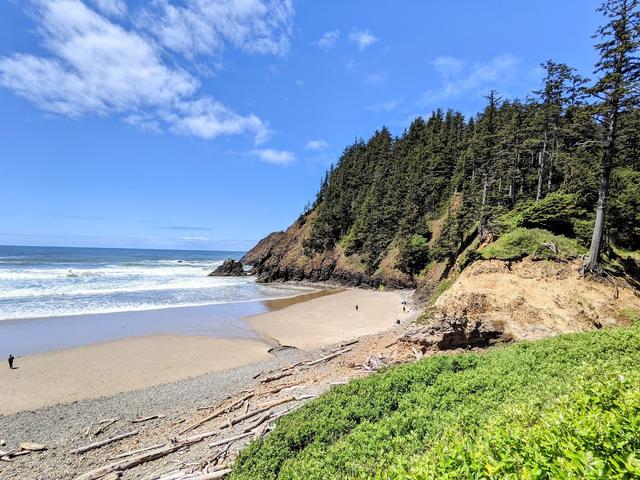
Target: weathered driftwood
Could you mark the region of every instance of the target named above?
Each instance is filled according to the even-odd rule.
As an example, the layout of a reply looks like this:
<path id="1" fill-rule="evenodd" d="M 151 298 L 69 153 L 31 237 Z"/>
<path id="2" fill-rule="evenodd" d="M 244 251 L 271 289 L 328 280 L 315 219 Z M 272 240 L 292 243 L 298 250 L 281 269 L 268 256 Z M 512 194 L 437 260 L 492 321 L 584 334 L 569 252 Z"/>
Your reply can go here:
<path id="1" fill-rule="evenodd" d="M 342 349 L 313 361 L 305 363 L 307 364 L 305 365 L 312 366 L 330 360 L 340 355 L 348 352 L 351 351 L 351 347 L 346 349 Z"/>
<path id="2" fill-rule="evenodd" d="M 292 375 L 292 372 L 282 372 L 269 376 L 266 377 L 259 382 L 263 383 L 267 383 Z"/>
<path id="3" fill-rule="evenodd" d="M 301 361 L 299 362 L 298 362 L 283 368 L 281 371 L 286 371 L 291 370 L 303 364 L 303 362 Z"/>
<path id="4" fill-rule="evenodd" d="M 258 419 L 257 420 L 253 422 L 244 429 L 243 432 L 246 433 L 250 432 L 264 423 L 270 419 L 273 413 L 273 412 L 269 411 L 258 417 Z"/>
<path id="5" fill-rule="evenodd" d="M 164 415 L 154 414 L 156 415 L 152 415 L 145 417 L 132 419 L 130 423 L 140 423 L 156 419 L 161 419 L 165 417 Z"/>
<path id="6" fill-rule="evenodd" d="M 300 386 L 304 386 L 306 384 L 303 382 L 299 383 L 288 383 L 279 385 L 272 388 L 263 392 L 262 393 L 262 394 L 267 395 L 274 394 L 278 393 L 283 390 Z"/>
<path id="7" fill-rule="evenodd" d="M 296 400 L 296 396 L 289 396 L 281 399 L 256 405 L 257 408 L 265 408 L 269 409 L 282 404 L 290 402 Z"/>
<path id="8" fill-rule="evenodd" d="M 132 456 L 141 453 L 160 448 L 166 445 L 162 443 L 160 444 L 156 444 L 151 446 L 138 449 L 126 452 L 110 457 L 109 456 L 109 460 L 116 460 Z"/>
<path id="9" fill-rule="evenodd" d="M 228 413 L 237 408 L 241 406 L 250 398 L 255 394 L 251 392 L 248 393 L 238 401 L 231 405 L 227 407 L 221 407 L 208 416 L 203 419 L 192 424 L 186 427 L 177 434 L 182 435 L 197 428 L 202 425 L 219 416 L 225 413 Z"/>
<path id="10" fill-rule="evenodd" d="M 396 339 L 396 340 L 391 343 L 388 344 L 383 347 L 385 348 L 390 348 L 390 347 L 395 345 L 397 344 L 399 340 Z"/>
<path id="11" fill-rule="evenodd" d="M 74 449 L 70 452 L 73 454 L 80 454 L 94 449 L 99 448 L 105 445 L 113 443 L 117 441 L 137 435 L 140 431 L 132 431 L 112 437 L 96 442 Z"/>
<path id="12" fill-rule="evenodd" d="M 118 421 L 117 417 L 112 419 L 108 419 L 99 421 L 98 423 L 100 426 L 93 432 L 93 436 L 96 436 L 103 432 L 112 425 Z"/>
<path id="13" fill-rule="evenodd" d="M 234 418 L 229 420 L 226 424 L 224 424 L 219 428 L 222 429 L 232 426 L 242 421 L 264 412 L 271 407 L 264 407 L 247 413 Z"/>
<path id="14" fill-rule="evenodd" d="M 246 401 L 254 396 L 254 392 L 252 391 L 251 391 L 238 400 L 230 406 L 228 407 L 227 412 L 229 412 L 236 409 L 243 405 Z"/>
<path id="15" fill-rule="evenodd" d="M 359 340 L 358 339 L 343 343 L 339 346 L 331 350 L 332 352 L 336 352 L 343 349 L 348 346 L 353 345 L 359 342 Z"/>
<path id="16" fill-rule="evenodd" d="M 102 478 L 112 472 L 121 472 L 127 470 L 144 463 L 161 458 L 182 448 L 186 447 L 190 443 L 177 443 L 155 450 L 143 453 L 128 459 L 127 459 L 101 467 L 96 468 L 77 477 L 76 480 L 94 480 Z"/>
<path id="17" fill-rule="evenodd" d="M 214 447 L 224 446 L 231 443 L 249 436 L 251 435 L 248 433 L 243 433 L 236 436 L 224 439 L 219 440 L 215 442 L 208 444 L 208 446 L 213 448 Z"/>
<path id="18" fill-rule="evenodd" d="M 231 472 L 231 469 L 225 469 L 214 472 L 208 473 L 192 477 L 186 477 L 190 480 L 215 480 L 223 478 Z"/>
<path id="19" fill-rule="evenodd" d="M 43 451 L 48 449 L 47 445 L 37 443 L 33 442 L 24 442 L 20 443 L 20 445 L 21 450 L 36 451 Z"/>

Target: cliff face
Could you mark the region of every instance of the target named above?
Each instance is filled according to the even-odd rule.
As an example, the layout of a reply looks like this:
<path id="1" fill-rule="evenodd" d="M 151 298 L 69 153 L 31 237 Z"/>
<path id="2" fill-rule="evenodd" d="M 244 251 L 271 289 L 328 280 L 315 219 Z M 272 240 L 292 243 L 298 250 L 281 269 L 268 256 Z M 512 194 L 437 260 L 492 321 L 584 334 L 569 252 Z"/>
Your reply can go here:
<path id="1" fill-rule="evenodd" d="M 394 288 L 412 288 L 416 285 L 413 279 L 395 268 L 394 256 L 398 254 L 391 249 L 374 274 L 368 274 L 357 255 L 345 256 L 344 249 L 338 244 L 325 252 L 308 255 L 304 253 L 303 242 L 308 235 L 316 216 L 316 212 L 311 212 L 306 217 L 302 217 L 295 222 L 284 232 L 274 232 L 263 239 L 241 259 L 242 262 L 253 266 L 252 273 L 256 274 L 260 282 L 290 281 L 333 282 L 348 286 L 363 286 L 378 287 L 382 285 Z"/>

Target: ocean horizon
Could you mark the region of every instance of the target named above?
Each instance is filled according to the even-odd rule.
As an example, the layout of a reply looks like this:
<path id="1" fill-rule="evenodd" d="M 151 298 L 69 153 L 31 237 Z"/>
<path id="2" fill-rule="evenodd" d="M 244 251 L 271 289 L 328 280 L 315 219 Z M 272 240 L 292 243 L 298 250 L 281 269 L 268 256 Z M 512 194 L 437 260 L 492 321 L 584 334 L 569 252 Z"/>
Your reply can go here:
<path id="1" fill-rule="evenodd" d="M 207 275 L 228 258 L 239 259 L 245 252 L 235 251 L 182 250 L 86 247 L 15 246 L 0 245 L 0 321 L 52 317 L 152 310 L 168 308 L 245 302 L 290 296 L 300 290 L 260 284 L 252 277 L 211 277 Z"/>

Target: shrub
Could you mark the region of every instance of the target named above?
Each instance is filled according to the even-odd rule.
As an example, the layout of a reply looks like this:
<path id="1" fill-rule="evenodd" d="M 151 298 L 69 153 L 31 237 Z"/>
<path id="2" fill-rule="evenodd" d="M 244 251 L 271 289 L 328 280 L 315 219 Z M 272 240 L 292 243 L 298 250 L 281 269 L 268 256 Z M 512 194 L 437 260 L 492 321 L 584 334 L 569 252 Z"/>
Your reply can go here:
<path id="1" fill-rule="evenodd" d="M 557 192 L 548 195 L 540 201 L 528 203 L 521 211 L 521 220 L 519 226 L 530 228 L 542 228 L 548 230 L 557 235 L 563 235 L 571 237 L 575 237 L 574 225 L 574 221 L 585 217 L 586 212 L 577 205 L 577 201 L 575 195 Z"/>
<path id="2" fill-rule="evenodd" d="M 479 353 L 434 356 L 415 363 L 401 366 L 340 386 L 278 421 L 275 430 L 266 438 L 257 440 L 241 453 L 234 467 L 231 478 L 260 480 L 291 479 L 396 478 L 400 479 L 545 478 L 637 478 L 638 440 L 637 433 L 640 423 L 639 381 L 637 372 L 640 366 L 640 326 L 566 335 L 538 342 L 524 342 Z"/>
<path id="3" fill-rule="evenodd" d="M 585 248 L 578 244 L 575 240 L 552 234 L 546 230 L 536 229 L 516 228 L 500 237 L 494 242 L 479 250 L 479 255 L 485 259 L 516 260 L 528 256 L 536 260 L 549 259 L 566 259 L 573 258 L 586 253 Z"/>

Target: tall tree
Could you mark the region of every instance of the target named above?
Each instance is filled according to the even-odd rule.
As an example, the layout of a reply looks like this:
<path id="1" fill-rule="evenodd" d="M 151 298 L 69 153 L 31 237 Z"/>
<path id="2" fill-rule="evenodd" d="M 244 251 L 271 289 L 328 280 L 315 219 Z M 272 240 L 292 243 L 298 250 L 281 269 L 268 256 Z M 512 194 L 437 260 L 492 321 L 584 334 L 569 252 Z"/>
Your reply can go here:
<path id="1" fill-rule="evenodd" d="M 601 255 L 604 233 L 611 172 L 613 168 L 616 149 L 616 142 L 619 131 L 619 119 L 622 114 L 637 105 L 640 92 L 640 61 L 638 54 L 640 43 L 640 13 L 638 9 L 640 0 L 608 0 L 599 9 L 607 19 L 607 23 L 599 28 L 595 36 L 601 40 L 596 46 L 600 56 L 595 72 L 601 76 L 589 91 L 599 100 L 595 106 L 597 115 L 604 125 L 604 138 L 601 157 L 601 175 L 595 223 L 588 257 L 583 267 L 583 272 L 595 272 L 601 269 Z"/>

